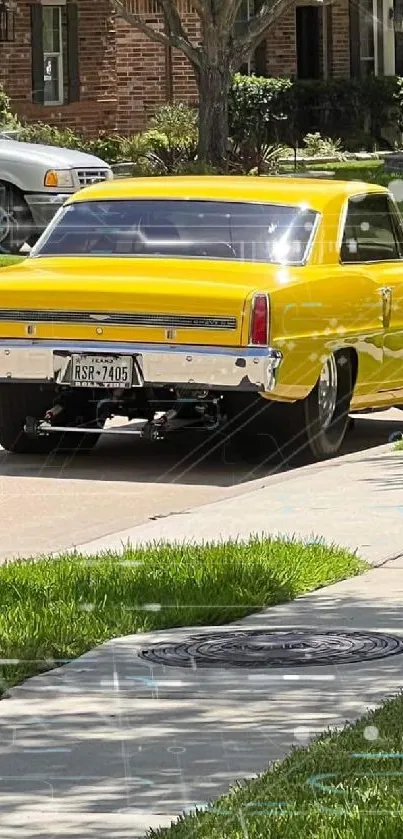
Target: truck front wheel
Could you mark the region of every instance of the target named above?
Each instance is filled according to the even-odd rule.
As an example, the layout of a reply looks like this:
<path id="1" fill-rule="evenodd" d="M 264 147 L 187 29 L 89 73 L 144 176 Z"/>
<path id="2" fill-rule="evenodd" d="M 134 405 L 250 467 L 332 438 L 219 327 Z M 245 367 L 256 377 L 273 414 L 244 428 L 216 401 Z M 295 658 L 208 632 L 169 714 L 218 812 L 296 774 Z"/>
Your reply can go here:
<path id="1" fill-rule="evenodd" d="M 33 219 L 29 208 L 21 192 L 11 185 L 0 181 L 0 252 L 14 254 L 18 254 L 22 246 L 31 239 L 33 231 Z"/>
<path id="2" fill-rule="evenodd" d="M 55 390 L 52 386 L 13 383 L 0 385 L 0 445 L 7 451 L 17 454 L 47 454 L 52 452 L 69 453 L 83 452 L 91 450 L 99 439 L 99 434 L 88 434 L 76 432 L 52 433 L 47 436 L 30 437 L 25 431 L 24 427 L 28 416 L 43 420 L 46 411 L 58 402 Z M 104 423 L 96 420 L 96 403 L 91 399 L 92 391 L 83 390 L 79 392 L 70 394 L 64 398 L 64 409 L 57 419 L 56 424 L 97 428 L 102 428 Z"/>

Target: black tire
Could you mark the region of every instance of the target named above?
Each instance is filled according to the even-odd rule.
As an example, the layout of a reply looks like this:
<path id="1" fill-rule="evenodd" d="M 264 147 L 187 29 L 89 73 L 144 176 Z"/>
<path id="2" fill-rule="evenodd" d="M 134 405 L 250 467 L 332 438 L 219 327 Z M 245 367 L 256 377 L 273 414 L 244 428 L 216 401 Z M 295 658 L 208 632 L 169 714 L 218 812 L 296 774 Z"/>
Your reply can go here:
<path id="1" fill-rule="evenodd" d="M 309 395 L 303 400 L 290 404 L 265 400 L 258 395 L 236 394 L 229 394 L 225 400 L 228 423 L 225 430 L 231 446 L 231 450 L 243 455 L 263 458 L 270 446 L 274 456 L 286 463 L 298 457 L 319 461 L 336 455 L 340 448 L 350 424 L 349 410 L 353 386 L 353 375 L 350 357 L 346 353 L 340 352 L 335 356 L 331 356 L 326 363 L 331 366 L 336 378 L 335 406 L 324 423 L 320 405 L 321 378 L 317 383 Z"/>
<path id="2" fill-rule="evenodd" d="M 34 222 L 29 208 L 21 192 L 11 185 L 0 181 L 0 253 L 18 254 L 25 243 L 32 241 L 34 229 Z"/>
<path id="3" fill-rule="evenodd" d="M 320 408 L 320 393 L 321 383 L 320 378 L 311 392 L 305 399 L 290 406 L 290 421 L 289 430 L 291 434 L 287 439 L 288 445 L 298 453 L 310 455 L 314 460 L 319 461 L 336 455 L 340 449 L 350 425 L 349 413 L 353 387 L 353 372 L 350 358 L 347 353 L 342 352 L 329 357 L 322 371 L 328 370 L 332 367 L 335 374 L 335 402 L 333 408 L 329 408 L 330 412 L 326 424 Z"/>
<path id="4" fill-rule="evenodd" d="M 0 445 L 7 451 L 17 454 L 47 454 L 52 452 L 69 453 L 87 452 L 93 449 L 99 438 L 100 434 L 82 434 L 75 432 L 61 434 L 55 433 L 47 436 L 34 438 L 26 434 L 24 427 L 28 415 L 40 420 L 57 401 L 54 387 L 28 384 L 1 384 L 0 389 Z M 92 391 L 80 390 L 80 392 L 72 393 L 66 403 L 66 410 L 56 419 L 56 424 L 65 425 L 81 425 L 89 427 L 102 427 L 103 423 L 97 423 L 95 407 L 91 399 Z"/>

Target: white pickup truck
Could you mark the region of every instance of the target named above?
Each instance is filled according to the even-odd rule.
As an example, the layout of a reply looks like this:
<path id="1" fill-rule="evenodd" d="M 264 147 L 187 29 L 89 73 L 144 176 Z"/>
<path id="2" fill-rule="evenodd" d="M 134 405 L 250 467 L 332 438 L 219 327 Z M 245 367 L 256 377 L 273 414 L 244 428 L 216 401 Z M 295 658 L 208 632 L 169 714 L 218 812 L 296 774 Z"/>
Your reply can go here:
<path id="1" fill-rule="evenodd" d="M 10 133 L 0 133 L 0 253 L 18 253 L 24 244 L 33 244 L 69 195 L 89 185 L 114 178 L 109 165 L 99 158 L 89 154 L 74 150 L 44 145 L 21 142 Z"/>

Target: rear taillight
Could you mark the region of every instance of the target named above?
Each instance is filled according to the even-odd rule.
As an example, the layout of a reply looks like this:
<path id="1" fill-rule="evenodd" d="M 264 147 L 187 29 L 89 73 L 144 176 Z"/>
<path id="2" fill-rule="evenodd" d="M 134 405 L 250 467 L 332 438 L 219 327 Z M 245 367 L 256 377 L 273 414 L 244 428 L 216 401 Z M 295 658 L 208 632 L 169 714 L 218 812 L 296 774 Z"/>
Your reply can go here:
<path id="1" fill-rule="evenodd" d="M 259 293 L 253 296 L 251 311 L 250 330 L 250 338 L 249 343 L 253 345 L 267 345 L 269 341 L 269 302 L 267 294 Z"/>

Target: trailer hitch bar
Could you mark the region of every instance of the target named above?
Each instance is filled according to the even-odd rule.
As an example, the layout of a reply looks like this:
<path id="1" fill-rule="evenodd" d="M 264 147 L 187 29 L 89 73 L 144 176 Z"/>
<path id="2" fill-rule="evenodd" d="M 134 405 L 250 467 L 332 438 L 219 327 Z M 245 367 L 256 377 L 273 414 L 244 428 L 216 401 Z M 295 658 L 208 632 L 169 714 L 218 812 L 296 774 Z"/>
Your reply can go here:
<path id="1" fill-rule="evenodd" d="M 134 436 L 153 441 L 162 440 L 171 432 L 182 429 L 192 427 L 201 430 L 206 430 L 212 426 L 200 424 L 200 420 L 194 419 L 180 419 L 172 418 L 161 423 L 160 419 L 138 423 L 137 427 L 132 429 L 128 428 L 128 425 L 109 428 L 54 425 L 47 420 L 38 420 L 34 418 L 27 417 L 24 429 L 28 436 L 35 438 L 55 433 L 64 434 L 70 433 L 85 434 L 92 434 L 114 436 Z"/>

